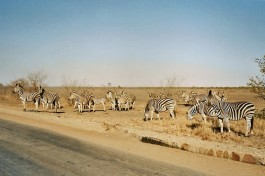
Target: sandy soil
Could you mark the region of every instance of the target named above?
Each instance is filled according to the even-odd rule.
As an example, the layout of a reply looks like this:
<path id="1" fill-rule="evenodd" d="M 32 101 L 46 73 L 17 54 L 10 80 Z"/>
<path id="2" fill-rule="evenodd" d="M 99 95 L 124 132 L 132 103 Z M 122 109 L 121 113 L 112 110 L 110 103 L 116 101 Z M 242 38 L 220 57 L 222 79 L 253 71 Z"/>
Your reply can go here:
<path id="1" fill-rule="evenodd" d="M 131 112 L 114 112 L 110 111 L 104 112 L 87 113 L 79 114 L 71 108 L 65 108 L 60 111 L 62 112 L 57 114 L 46 112 L 23 112 L 20 107 L 9 107 L 5 105 L 0 105 L 0 118 L 15 121 L 24 124 L 28 124 L 53 131 L 58 133 L 67 135 L 72 137 L 102 145 L 108 147 L 138 155 L 155 160 L 186 167 L 190 167 L 196 170 L 212 175 L 257 175 L 263 175 L 265 172 L 265 166 L 252 165 L 225 159 L 196 154 L 176 149 L 143 143 L 131 132 L 129 127 L 127 132 L 124 128 L 127 128 L 122 124 L 128 124 L 137 119 L 134 119 L 135 112 L 138 117 L 143 114 L 141 111 Z"/>

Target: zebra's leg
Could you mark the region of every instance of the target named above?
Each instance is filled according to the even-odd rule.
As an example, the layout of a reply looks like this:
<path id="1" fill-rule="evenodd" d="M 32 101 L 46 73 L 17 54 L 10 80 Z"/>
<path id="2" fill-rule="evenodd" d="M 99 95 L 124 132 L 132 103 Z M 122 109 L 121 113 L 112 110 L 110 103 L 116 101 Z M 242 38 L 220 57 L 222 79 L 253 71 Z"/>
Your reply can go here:
<path id="1" fill-rule="evenodd" d="M 120 112 L 121 110 L 121 104 L 122 103 L 118 102 L 118 108 Z"/>
<path id="2" fill-rule="evenodd" d="M 224 122 L 226 124 L 229 134 L 231 132 L 230 127 L 229 119 L 227 117 L 226 119 L 225 117 Z"/>
<path id="3" fill-rule="evenodd" d="M 248 137 L 249 136 L 249 132 L 251 128 L 252 129 L 251 123 L 251 119 L 248 117 L 246 117 L 246 129 L 245 136 Z M 252 135 L 253 134 L 253 130 L 251 130 Z"/>
<path id="4" fill-rule="evenodd" d="M 56 114 L 57 113 L 58 101 L 55 101 L 54 103 L 55 109 Z"/>
<path id="5" fill-rule="evenodd" d="M 105 110 L 106 112 L 105 105 L 103 102 L 102 105 L 105 113 Z"/>
<path id="6" fill-rule="evenodd" d="M 170 110 L 170 114 L 173 119 L 175 119 L 175 117 L 174 110 Z"/>
<path id="7" fill-rule="evenodd" d="M 38 111 L 38 109 L 39 101 L 37 100 L 35 103 L 35 107 L 36 105 L 35 110 Z"/>
<path id="8" fill-rule="evenodd" d="M 23 107 L 23 111 L 26 111 L 26 101 L 22 101 Z"/>
<path id="9" fill-rule="evenodd" d="M 220 128 L 221 133 L 223 133 L 223 119 L 219 119 L 221 118 L 217 119 L 219 120 Z"/>
<path id="10" fill-rule="evenodd" d="M 95 112 L 95 110 L 96 104 L 94 102 L 93 108 L 93 112 Z"/>
<path id="11" fill-rule="evenodd" d="M 46 106 L 45 112 L 46 111 L 48 111 L 49 103 L 47 101 Z"/>
<path id="12" fill-rule="evenodd" d="M 46 102 L 42 101 L 43 110 L 44 112 L 45 107 L 45 103 Z"/>
<path id="13" fill-rule="evenodd" d="M 112 110 L 115 110 L 115 104 L 113 103 L 111 104 Z"/>
<path id="14" fill-rule="evenodd" d="M 205 123 L 207 122 L 207 118 L 205 114 L 203 113 L 201 113 L 203 119 Z"/>
<path id="15" fill-rule="evenodd" d="M 77 100 L 76 102 L 75 100 L 75 102 L 74 107 L 75 109 L 78 104 Z"/>
<path id="16" fill-rule="evenodd" d="M 61 105 L 59 101 L 57 101 L 58 105 L 59 110 L 61 107 Z"/>
<path id="17" fill-rule="evenodd" d="M 154 110 L 150 110 L 150 121 L 152 121 Z"/>
<path id="18" fill-rule="evenodd" d="M 52 110 L 53 108 L 53 104 L 52 102 L 50 106 L 51 108 Z"/>
<path id="19" fill-rule="evenodd" d="M 160 117 L 158 112 L 156 112 L 156 114 L 159 121 L 160 119 Z"/>
<path id="20" fill-rule="evenodd" d="M 125 105 L 125 110 L 127 110 L 128 111 L 130 107 L 130 103 L 128 101 Z"/>
<path id="21" fill-rule="evenodd" d="M 78 111 L 81 112 L 81 106 L 83 106 L 79 104 L 77 105 L 78 107 Z"/>

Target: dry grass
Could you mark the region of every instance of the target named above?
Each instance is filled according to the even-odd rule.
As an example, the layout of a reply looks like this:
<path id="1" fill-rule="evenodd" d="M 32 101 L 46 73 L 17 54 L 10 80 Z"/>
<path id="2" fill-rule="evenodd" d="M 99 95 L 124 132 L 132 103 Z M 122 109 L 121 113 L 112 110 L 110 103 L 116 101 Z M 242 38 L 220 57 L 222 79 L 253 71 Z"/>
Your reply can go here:
<path id="1" fill-rule="evenodd" d="M 98 119 L 99 121 L 106 122 L 107 125 L 112 123 L 117 124 L 127 123 L 134 127 L 144 128 L 158 132 L 163 133 L 180 136 L 190 136 L 204 140 L 213 141 L 217 141 L 225 143 L 233 143 L 260 148 L 265 147 L 265 119 L 261 119 L 262 115 L 255 116 L 254 125 L 254 135 L 250 137 L 244 137 L 246 126 L 245 120 L 235 121 L 230 121 L 231 129 L 232 133 L 225 132 L 221 134 L 215 118 L 209 119 L 205 125 L 200 115 L 196 115 L 193 120 L 190 121 L 186 119 L 186 113 L 190 106 L 185 106 L 179 95 L 180 91 L 195 91 L 199 93 L 207 93 L 210 88 L 182 88 L 170 89 L 173 98 L 177 100 L 178 103 L 177 108 L 177 118 L 174 120 L 170 119 L 168 112 L 164 112 L 159 115 L 163 118 L 160 121 L 155 119 L 153 121 L 143 122 L 143 110 L 149 97 L 148 92 L 160 92 L 161 88 L 92 88 L 78 88 L 76 89 L 72 88 L 58 87 L 56 88 L 47 88 L 48 91 L 53 92 L 57 92 L 62 98 L 62 103 L 64 107 L 68 107 L 70 110 L 70 104 L 68 104 L 67 97 L 69 91 L 75 90 L 81 92 L 85 90 L 93 93 L 94 96 L 99 97 L 104 97 L 106 92 L 109 90 L 116 92 L 123 90 L 136 96 L 136 109 L 128 112 L 121 112 L 117 117 L 117 113 L 112 111 L 107 111 L 107 117 Z M 216 88 L 217 91 L 224 90 L 225 94 L 229 101 L 248 101 L 253 103 L 256 107 L 258 114 L 265 106 L 264 101 L 256 98 L 255 94 L 251 93 L 247 88 L 225 88 L 227 89 Z M 13 105 L 22 106 L 17 94 L 12 94 L 12 88 L 0 88 L 0 98 L 2 104 Z M 28 103 L 27 107 L 34 107 L 33 103 Z M 67 115 L 67 108 L 65 111 Z"/>

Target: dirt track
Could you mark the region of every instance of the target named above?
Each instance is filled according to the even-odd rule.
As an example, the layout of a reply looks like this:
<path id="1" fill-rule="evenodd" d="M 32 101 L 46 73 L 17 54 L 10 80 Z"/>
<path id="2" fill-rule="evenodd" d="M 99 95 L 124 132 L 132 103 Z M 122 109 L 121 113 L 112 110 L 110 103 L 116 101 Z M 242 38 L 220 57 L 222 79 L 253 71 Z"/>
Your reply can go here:
<path id="1" fill-rule="evenodd" d="M 174 164 L 182 167 L 186 167 L 212 175 L 231 175 L 232 172 L 235 175 L 263 175 L 265 168 L 264 166 L 246 164 L 225 159 L 196 154 L 175 149 L 141 143 L 138 139 L 133 136 L 129 129 L 125 130 L 122 127 L 124 123 L 129 124 L 137 117 L 126 113 L 126 119 L 120 114 L 128 112 L 106 112 L 86 113 L 79 115 L 71 109 L 62 109 L 61 112 L 66 111 L 68 113 L 59 113 L 59 114 L 43 112 L 22 112 L 20 107 L 12 108 L 0 105 L 0 110 L 1 118 L 3 118 L 21 123 L 28 124 L 50 130 L 86 141 L 99 144 L 105 147 L 113 148 L 148 158 L 158 161 Z M 133 113 L 138 113 L 137 118 L 142 114 L 141 110 Z M 106 121 L 106 119 L 111 119 L 113 120 Z M 112 122 L 110 124 L 105 122 Z M 226 169 L 219 169 L 224 168 Z"/>

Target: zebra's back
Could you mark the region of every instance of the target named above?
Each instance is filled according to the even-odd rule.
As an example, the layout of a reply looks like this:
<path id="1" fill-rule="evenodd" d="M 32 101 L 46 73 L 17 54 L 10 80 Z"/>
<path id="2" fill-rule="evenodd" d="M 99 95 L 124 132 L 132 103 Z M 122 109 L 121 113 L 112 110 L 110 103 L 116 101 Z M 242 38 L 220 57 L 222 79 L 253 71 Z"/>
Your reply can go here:
<path id="1" fill-rule="evenodd" d="M 253 117 L 255 112 L 255 108 L 254 104 L 253 104 L 249 102 L 218 102 L 220 103 L 219 108 L 220 106 L 219 111 L 218 109 L 220 115 L 229 116 L 227 117 L 231 120 L 238 120 L 244 117 L 244 118 L 249 117 Z"/>
<path id="2" fill-rule="evenodd" d="M 159 112 L 168 110 L 172 110 L 175 109 L 176 104 L 175 100 L 166 98 L 167 99 L 155 99 L 149 100 L 149 101 L 147 105 L 148 108 L 152 108 L 156 111 Z"/>

